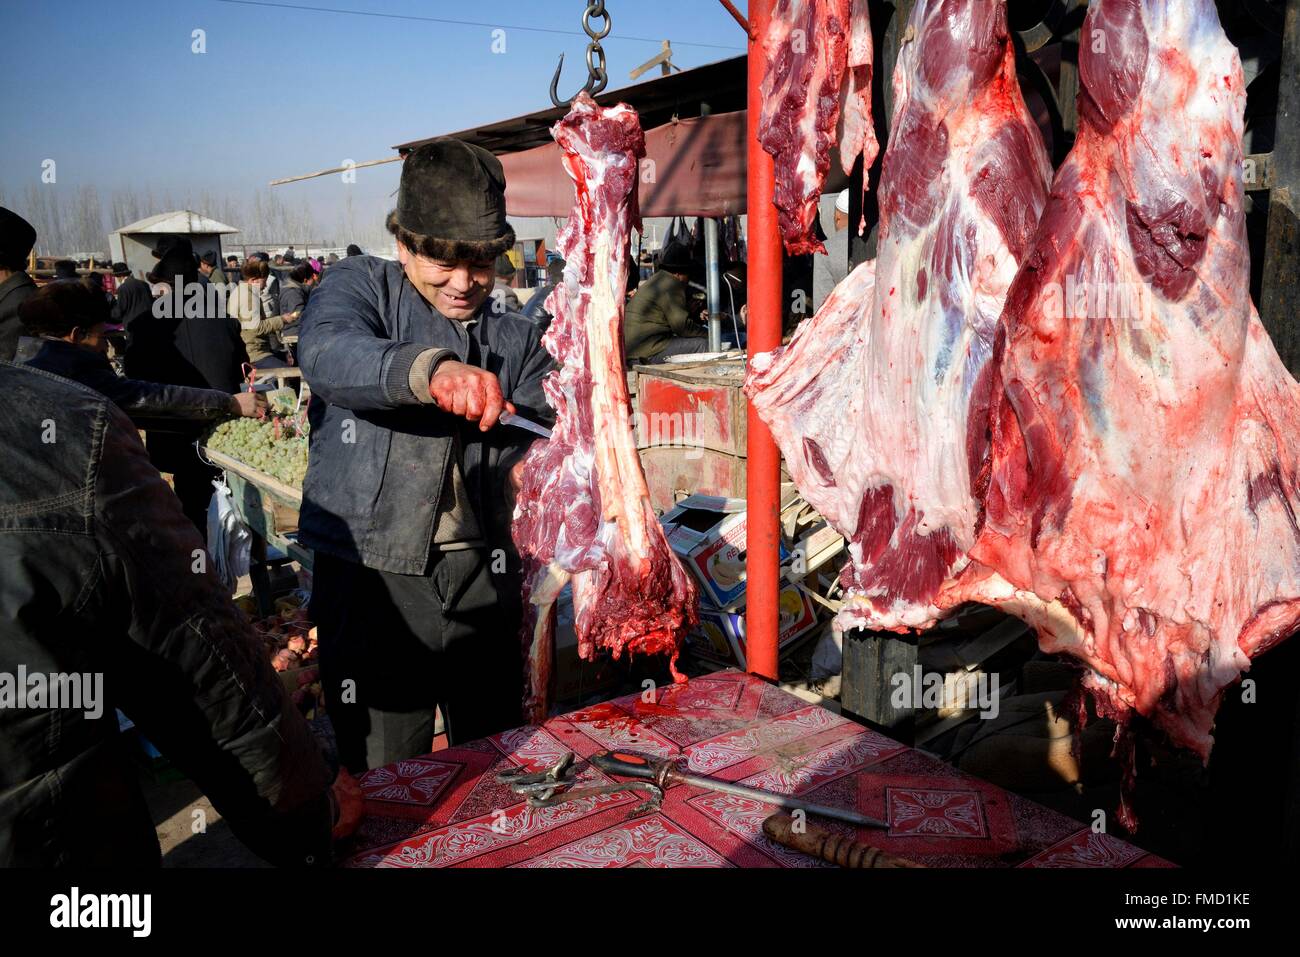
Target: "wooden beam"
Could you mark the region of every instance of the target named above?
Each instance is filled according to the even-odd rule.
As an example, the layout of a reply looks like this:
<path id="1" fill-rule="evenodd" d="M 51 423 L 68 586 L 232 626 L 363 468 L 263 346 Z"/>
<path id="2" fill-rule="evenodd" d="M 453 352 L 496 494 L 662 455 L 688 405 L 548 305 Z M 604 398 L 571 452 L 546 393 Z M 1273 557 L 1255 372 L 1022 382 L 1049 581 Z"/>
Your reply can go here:
<path id="1" fill-rule="evenodd" d="M 672 52 L 669 40 L 663 40 L 660 53 L 630 72 L 629 76 L 631 80 L 635 80 L 656 65 L 663 65 L 663 75 L 667 75 L 673 67 L 671 63 Z"/>
<path id="2" fill-rule="evenodd" d="M 310 173 L 270 181 L 269 186 L 276 186 L 324 176 L 336 173 L 342 173 L 352 169 L 357 169 L 401 161 L 404 157 L 400 154 L 396 156 L 361 162 L 345 166 L 341 166 Z"/>

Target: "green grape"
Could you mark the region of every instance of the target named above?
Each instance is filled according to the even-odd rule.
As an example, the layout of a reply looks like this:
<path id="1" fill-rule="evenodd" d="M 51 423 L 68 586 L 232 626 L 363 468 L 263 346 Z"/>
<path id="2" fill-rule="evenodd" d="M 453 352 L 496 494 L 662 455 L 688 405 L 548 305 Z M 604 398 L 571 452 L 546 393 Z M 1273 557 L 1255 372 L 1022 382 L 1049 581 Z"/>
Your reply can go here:
<path id="1" fill-rule="evenodd" d="M 301 488 L 307 469 L 308 454 L 307 427 L 305 422 L 300 425 L 291 417 L 272 416 L 266 419 L 243 418 L 226 421 L 213 428 L 204 442 L 209 448 L 233 458 L 290 486 Z M 279 438 L 276 437 L 278 420 Z"/>

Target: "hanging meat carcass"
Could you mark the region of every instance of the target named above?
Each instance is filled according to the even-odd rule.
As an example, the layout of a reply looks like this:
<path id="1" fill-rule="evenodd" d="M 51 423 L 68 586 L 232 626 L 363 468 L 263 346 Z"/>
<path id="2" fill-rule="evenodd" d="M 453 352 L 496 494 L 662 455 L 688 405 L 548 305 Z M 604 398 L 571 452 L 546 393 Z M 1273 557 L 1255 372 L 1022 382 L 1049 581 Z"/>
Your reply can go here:
<path id="1" fill-rule="evenodd" d="M 1051 171 L 1044 146 L 1020 95 L 1003 2 L 917 0 L 894 75 L 896 109 L 879 188 L 881 216 L 878 259 L 852 272 L 811 320 L 802 324 L 788 348 L 754 358 L 746 391 L 776 437 L 800 492 L 848 539 L 851 561 L 842 575 L 847 597 L 836 626 L 902 630 L 928 627 L 950 607 L 942 598 L 944 586 L 967 567 L 966 551 L 974 541 L 979 505 L 976 481 L 985 457 L 989 360 L 1004 299 L 1044 204 Z"/>
<path id="2" fill-rule="evenodd" d="M 1222 31 L 1213 0 L 1101 0 L 1090 5 L 1080 48 L 1079 131 L 1075 146 L 1056 176 L 1039 231 L 1008 299 L 998 348 L 1000 379 L 992 409 L 991 466 L 983 526 L 971 555 L 1004 577 L 985 581 L 968 596 L 1000 604 L 1036 625 L 1043 649 L 1078 656 L 1091 668 L 1085 680 L 1102 710 L 1124 721 L 1134 710 L 1154 720 L 1175 741 L 1208 758 L 1219 697 L 1257 655 L 1289 634 L 1300 619 L 1300 527 L 1297 523 L 1297 453 L 1300 449 L 1300 390 L 1279 359 L 1251 303 L 1242 175 L 1243 74 L 1237 53 Z"/>
<path id="3" fill-rule="evenodd" d="M 644 154 L 644 137 L 635 111 L 625 104 L 603 109 L 584 93 L 552 130 L 576 190 L 574 210 L 559 235 L 559 249 L 566 262 L 564 278 L 546 304 L 555 317 L 542 341 L 559 366 L 544 382 L 544 390 L 558 417 L 549 441 L 534 444 L 525 461 L 523 482 L 511 531 L 524 562 L 525 583 L 526 717 L 532 721 L 544 721 L 549 707 L 556 599 L 565 585 L 571 583 L 579 653 L 585 659 L 606 648 L 617 658 L 623 653 L 667 653 L 675 680 L 685 680 L 674 668 L 680 642 L 697 617 L 695 588 L 672 551 L 651 506 L 634 439 L 624 363 L 623 312 L 630 229 L 640 223 L 637 208 L 638 161 Z"/>
<path id="4" fill-rule="evenodd" d="M 864 155 L 864 168 L 872 165 L 878 149 L 871 117 L 872 38 L 866 0 L 778 0 L 762 43 L 767 65 L 761 88 L 763 106 L 758 126 L 759 143 L 774 157 L 775 191 L 773 200 L 777 208 L 779 228 L 787 251 L 792 255 L 826 251 L 813 229 L 842 114 L 839 156 L 844 172 L 849 175 L 859 154 Z"/>

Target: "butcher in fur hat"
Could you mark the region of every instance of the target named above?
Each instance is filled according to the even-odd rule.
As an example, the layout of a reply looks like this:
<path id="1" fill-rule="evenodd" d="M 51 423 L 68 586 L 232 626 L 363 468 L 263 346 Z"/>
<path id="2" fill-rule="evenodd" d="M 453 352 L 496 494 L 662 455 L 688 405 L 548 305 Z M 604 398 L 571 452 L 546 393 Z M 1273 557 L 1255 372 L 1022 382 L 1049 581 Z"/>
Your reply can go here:
<path id="1" fill-rule="evenodd" d="M 492 307 L 496 260 L 516 243 L 506 218 L 504 169 L 491 152 L 455 139 L 440 137 L 413 150 L 404 160 L 397 202 L 386 223 L 397 247 L 397 261 L 366 255 L 349 256 L 329 268 L 304 309 L 297 355 L 312 393 L 310 455 L 300 516 L 299 542 L 315 550 L 310 616 L 318 627 L 321 673 L 341 760 L 353 773 L 431 751 L 436 708 L 453 745 L 518 725 L 522 688 L 519 563 L 508 531 L 523 456 L 537 435 L 498 421 L 505 410 L 548 427 L 555 420 L 542 391 L 542 379 L 554 366 L 535 325 L 513 311 Z"/>

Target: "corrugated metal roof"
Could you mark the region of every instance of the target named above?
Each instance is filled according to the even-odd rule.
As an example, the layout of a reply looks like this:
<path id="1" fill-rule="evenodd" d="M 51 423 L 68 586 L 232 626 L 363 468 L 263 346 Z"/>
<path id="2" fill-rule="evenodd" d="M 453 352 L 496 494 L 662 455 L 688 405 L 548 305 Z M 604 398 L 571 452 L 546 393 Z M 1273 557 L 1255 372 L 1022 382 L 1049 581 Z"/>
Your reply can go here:
<path id="1" fill-rule="evenodd" d="M 122 227 L 115 231 L 121 233 L 173 234 L 179 235 L 196 234 L 226 234 L 239 233 L 240 230 L 189 210 L 180 210 L 155 215 Z"/>

